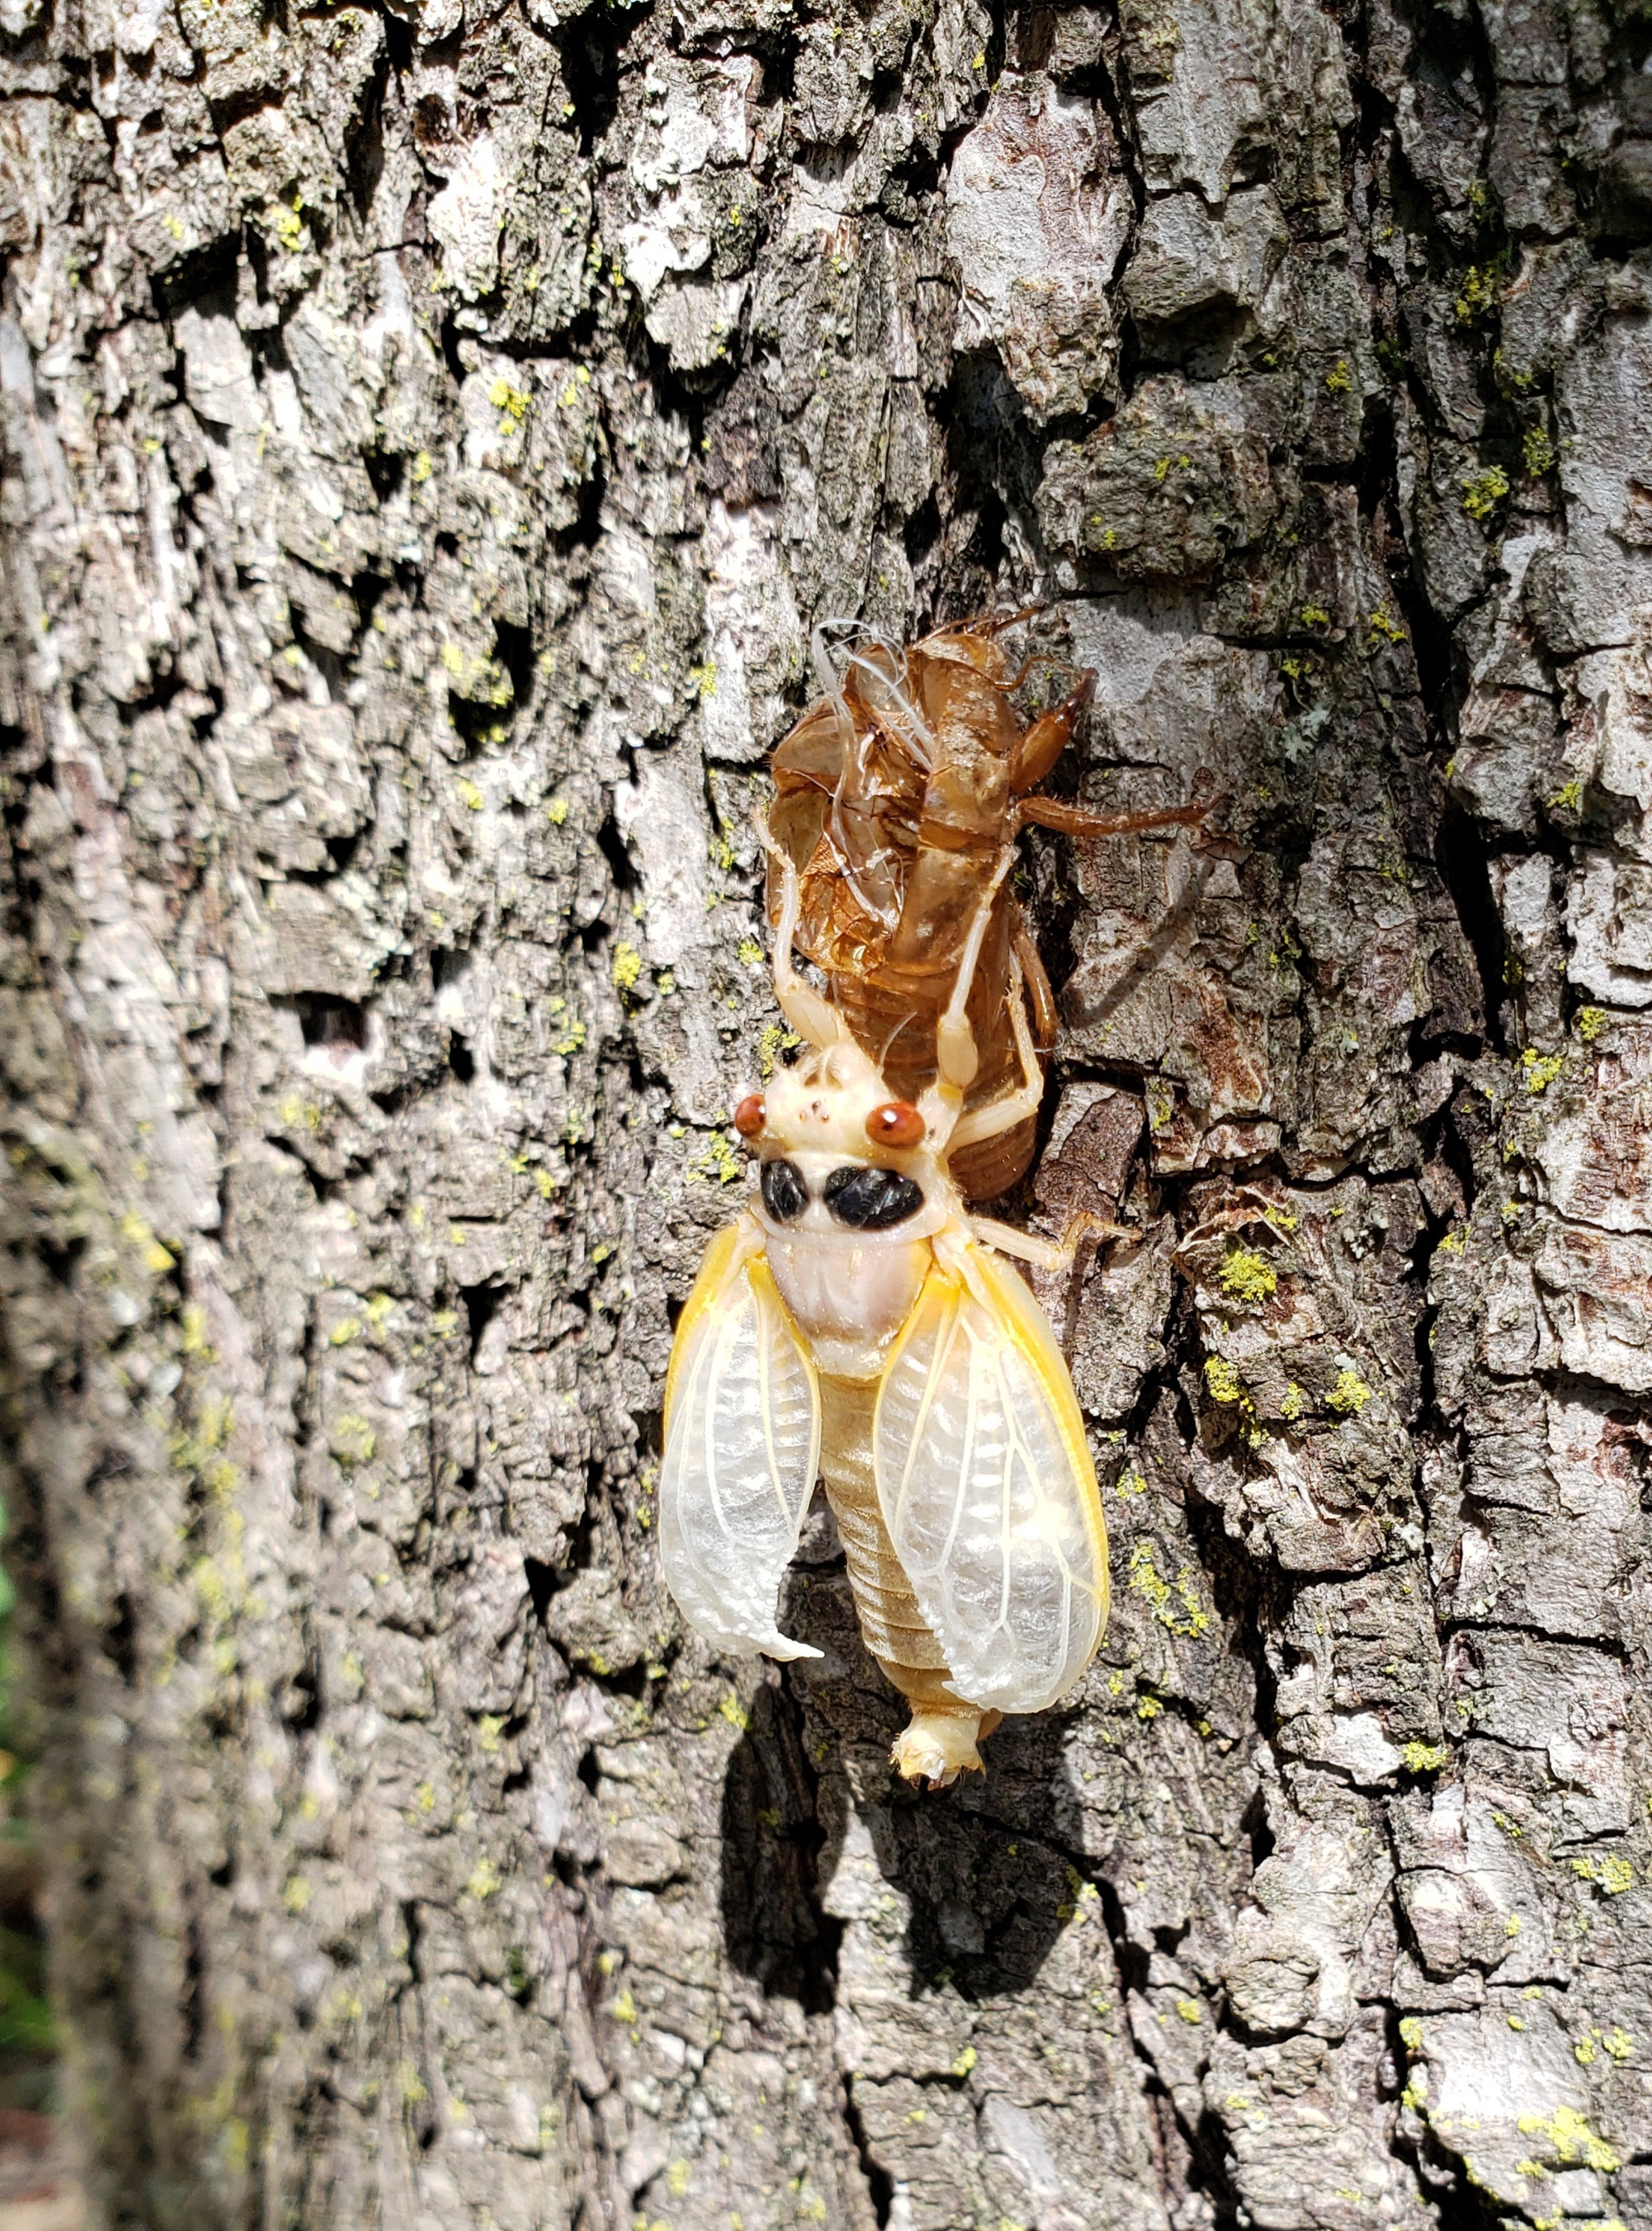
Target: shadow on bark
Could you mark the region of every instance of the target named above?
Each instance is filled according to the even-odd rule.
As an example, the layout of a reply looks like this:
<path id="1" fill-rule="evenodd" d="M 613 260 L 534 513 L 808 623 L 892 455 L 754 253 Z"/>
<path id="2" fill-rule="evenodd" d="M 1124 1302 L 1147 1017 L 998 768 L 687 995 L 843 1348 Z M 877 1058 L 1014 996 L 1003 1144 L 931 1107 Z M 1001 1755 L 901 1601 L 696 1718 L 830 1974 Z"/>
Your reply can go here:
<path id="1" fill-rule="evenodd" d="M 1033 1985 L 1059 1936 L 1073 1920 L 1081 1879 L 1066 1854 L 1082 1846 L 1081 1814 L 1063 1754 L 1072 1711 L 1007 1721 L 985 1748 L 988 1771 L 943 1791 L 912 1790 L 896 1778 L 887 1757 L 906 1709 L 863 1646 L 842 1568 L 794 1576 L 781 1624 L 826 1654 L 783 1669 L 771 1665 L 725 1775 L 721 1813 L 722 1924 L 729 1963 L 770 1994 L 793 1996 L 807 2013 L 828 2012 L 835 2003 L 844 1911 L 869 1912 L 890 1892 L 906 1908 L 904 1943 L 914 1998 L 947 1984 L 970 2001 L 1012 1996 Z M 852 1844 L 840 1894 L 826 1904 L 845 1860 L 845 1842 Z"/>

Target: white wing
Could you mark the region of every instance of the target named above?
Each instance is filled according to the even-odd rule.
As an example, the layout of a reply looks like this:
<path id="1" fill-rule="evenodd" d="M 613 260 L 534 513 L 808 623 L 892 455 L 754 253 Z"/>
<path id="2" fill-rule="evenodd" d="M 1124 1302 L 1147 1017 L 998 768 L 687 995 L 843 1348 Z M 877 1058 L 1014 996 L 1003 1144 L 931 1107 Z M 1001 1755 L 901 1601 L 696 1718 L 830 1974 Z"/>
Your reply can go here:
<path id="1" fill-rule="evenodd" d="M 775 1618 L 779 1587 L 794 1550 L 819 1470 L 820 1406 L 813 1368 L 761 1258 L 736 1225 L 714 1243 L 678 1326 L 668 1383 L 664 1458 L 659 1487 L 660 1549 L 666 1585 L 691 1626 L 727 1650 L 788 1659 L 822 1654 L 780 1633 Z"/>
<path id="2" fill-rule="evenodd" d="M 907 1324 L 880 1389 L 874 1425 L 874 1462 L 883 1517 L 924 1618 L 945 1652 L 953 1691 L 972 1704 L 1022 1714 L 1044 1710 L 1073 1686 L 1093 1655 L 1105 1624 L 1108 1600 L 1105 1537 L 1092 1464 L 1066 1365 L 1025 1282 L 971 1242 L 957 1271 L 936 1265 Z"/>

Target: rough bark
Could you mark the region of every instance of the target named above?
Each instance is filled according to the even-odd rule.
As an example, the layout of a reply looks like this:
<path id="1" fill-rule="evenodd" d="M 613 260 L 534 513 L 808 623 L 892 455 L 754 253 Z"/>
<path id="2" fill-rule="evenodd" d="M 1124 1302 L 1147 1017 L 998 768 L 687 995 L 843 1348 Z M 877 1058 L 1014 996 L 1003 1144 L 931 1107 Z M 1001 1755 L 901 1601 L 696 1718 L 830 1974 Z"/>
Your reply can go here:
<path id="1" fill-rule="evenodd" d="M 24 1583 L 66 2093 L 110 2225 L 713 2231 L 795 2223 L 1072 2231 L 1652 2223 L 1652 1752 L 1644 1520 L 1652 1169 L 1652 28 L 1625 0 L 1196 0 L 992 13 L 974 0 L 899 0 L 816 15 L 779 0 L 263 9 L 254 0 L 6 0 L 0 10 L 5 954 L 1 994 L 14 1562 Z M 748 812 L 767 752 L 808 691 L 807 627 L 849 613 L 895 630 L 1041 596 L 1050 637 L 1102 675 L 1072 781 L 1094 801 L 1177 799 L 1214 770 L 1228 844 L 1029 842 L 1025 879 L 1067 1013 L 1029 1216 L 1121 1201 L 1150 1242 L 1056 1296 L 1103 1466 L 1118 1605 L 1100 1660 L 1065 1709 L 996 1736 L 985 1782 L 916 1798 L 889 1778 L 897 1704 L 862 1652 L 830 1538 L 812 1534 L 787 1619 L 828 1653 L 813 1669 L 716 1664 L 684 1636 L 658 1583 L 649 1527 L 671 1303 L 741 1189 L 724 1110 L 775 1056 Z"/>

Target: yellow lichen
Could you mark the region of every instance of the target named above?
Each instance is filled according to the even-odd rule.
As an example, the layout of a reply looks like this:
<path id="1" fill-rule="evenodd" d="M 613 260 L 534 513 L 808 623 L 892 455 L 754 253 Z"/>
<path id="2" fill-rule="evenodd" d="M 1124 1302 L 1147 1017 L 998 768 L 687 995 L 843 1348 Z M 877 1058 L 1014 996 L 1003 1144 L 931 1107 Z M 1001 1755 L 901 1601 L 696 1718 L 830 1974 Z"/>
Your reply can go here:
<path id="1" fill-rule="evenodd" d="M 1273 1295 L 1278 1286 L 1278 1277 L 1266 1257 L 1253 1250 L 1234 1248 L 1228 1254 L 1218 1274 L 1218 1281 L 1224 1292 L 1235 1300 L 1258 1307 Z"/>
<path id="2" fill-rule="evenodd" d="M 1351 1368 L 1340 1369 L 1335 1386 L 1326 1398 L 1327 1407 L 1342 1416 L 1357 1416 L 1362 1412 L 1370 1397 L 1370 1389 Z"/>
<path id="3" fill-rule="evenodd" d="M 1132 1549 L 1128 1567 L 1130 1587 L 1147 1601 L 1156 1620 L 1174 1633 L 1187 1639 L 1201 1636 L 1208 1629 L 1211 1616 L 1200 1607 L 1193 1583 L 1191 1565 L 1183 1564 L 1172 1584 L 1158 1572 L 1150 1544 L 1140 1541 Z"/>
<path id="4" fill-rule="evenodd" d="M 502 377 L 495 380 L 489 391 L 489 402 L 504 415 L 499 430 L 502 435 L 514 434 L 520 430 L 531 404 L 532 396 L 527 391 L 516 389 L 505 378 Z"/>
<path id="5" fill-rule="evenodd" d="M 1247 1400 L 1247 1390 L 1231 1365 L 1219 1355 L 1207 1359 L 1204 1368 L 1204 1374 L 1208 1392 L 1216 1402 L 1226 1405 L 1238 1405 Z"/>
<path id="6" fill-rule="evenodd" d="M 1536 2113 L 1519 2117 L 1517 2127 L 1522 2136 L 1543 2135 L 1563 2163 L 1580 2163 L 1603 2174 L 1614 2174 L 1621 2166 L 1620 2159 L 1610 2145 L 1593 2131 L 1586 2119 L 1575 2109 L 1563 2105 L 1547 2119 Z"/>

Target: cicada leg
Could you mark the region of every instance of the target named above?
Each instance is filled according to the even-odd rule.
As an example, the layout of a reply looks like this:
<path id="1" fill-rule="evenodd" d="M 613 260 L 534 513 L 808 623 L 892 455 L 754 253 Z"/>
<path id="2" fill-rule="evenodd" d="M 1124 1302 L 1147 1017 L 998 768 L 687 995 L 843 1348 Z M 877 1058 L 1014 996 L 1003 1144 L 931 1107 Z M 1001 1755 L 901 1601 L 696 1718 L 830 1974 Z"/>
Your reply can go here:
<path id="1" fill-rule="evenodd" d="M 1010 1012 L 1023 1079 L 1017 1090 L 960 1120 L 947 1144 L 949 1154 L 962 1146 L 999 1135 L 1036 1112 L 1042 1098 L 1043 1078 L 1024 997 L 1019 960 L 1014 964 L 1010 996 Z M 975 1237 L 996 1250 L 1051 1272 L 1070 1269 L 1085 1239 L 1138 1238 L 1140 1234 L 1086 1210 L 1070 1221 L 1059 1242 L 1048 1240 L 989 1219 L 970 1218 L 969 1225 Z"/>
<path id="2" fill-rule="evenodd" d="M 1012 794 L 1018 798 L 1052 772 L 1072 735 L 1082 714 L 1094 697 L 1098 676 L 1093 669 L 1083 669 L 1072 690 L 1060 706 L 1041 715 L 1027 731 L 1015 752 L 1010 768 L 1009 785 Z"/>
<path id="3" fill-rule="evenodd" d="M 760 808 L 754 813 L 754 824 L 761 844 L 779 867 L 781 883 L 781 902 L 772 958 L 772 973 L 776 999 L 790 1026 L 812 1046 L 822 1050 L 847 1040 L 851 1035 L 841 1014 L 803 979 L 795 967 L 794 946 L 801 915 L 801 885 L 796 866 L 771 833 L 765 813 Z"/>
<path id="4" fill-rule="evenodd" d="M 1000 1135 L 1037 1113 L 1043 1096 L 1044 1079 L 1027 1014 L 1024 983 L 1019 960 L 1012 960 L 1008 1007 L 1021 1070 L 1021 1083 L 1013 1091 L 961 1117 L 948 1139 L 947 1150 L 949 1155 L 964 1147 Z"/>
<path id="5" fill-rule="evenodd" d="M 1136 1228 L 1120 1225 L 1091 1211 L 1083 1211 L 1068 1223 L 1059 1241 L 1049 1240 L 990 1219 L 971 1217 L 968 1220 L 973 1236 L 998 1252 L 1016 1258 L 1042 1271 L 1055 1272 L 1071 1269 L 1084 1242 L 1088 1238 L 1140 1240 L 1143 1233 Z"/>
<path id="6" fill-rule="evenodd" d="M 1098 837 L 1135 832 L 1163 826 L 1201 824 L 1211 811 L 1213 800 L 1174 807 L 1117 813 L 1098 812 L 1063 800 L 1035 796 L 1020 799 L 1015 809 L 1016 834 L 1031 823 L 1069 835 Z"/>
<path id="7" fill-rule="evenodd" d="M 1012 936 L 1012 950 L 1021 968 L 1031 1007 L 1035 1045 L 1041 1053 L 1053 1051 L 1058 1036 L 1059 1015 L 1053 988 L 1033 935 L 1018 909 Z"/>
<path id="8" fill-rule="evenodd" d="M 979 1058 L 974 1031 L 968 1017 L 968 1004 L 999 890 L 1014 862 L 1013 850 L 1006 846 L 975 909 L 962 947 L 949 1001 L 937 1021 L 936 1033 L 936 1083 L 921 1103 L 930 1134 L 944 1136 L 950 1144 L 964 1130 L 974 1118 L 957 1121 L 963 1096 L 977 1073 Z"/>

